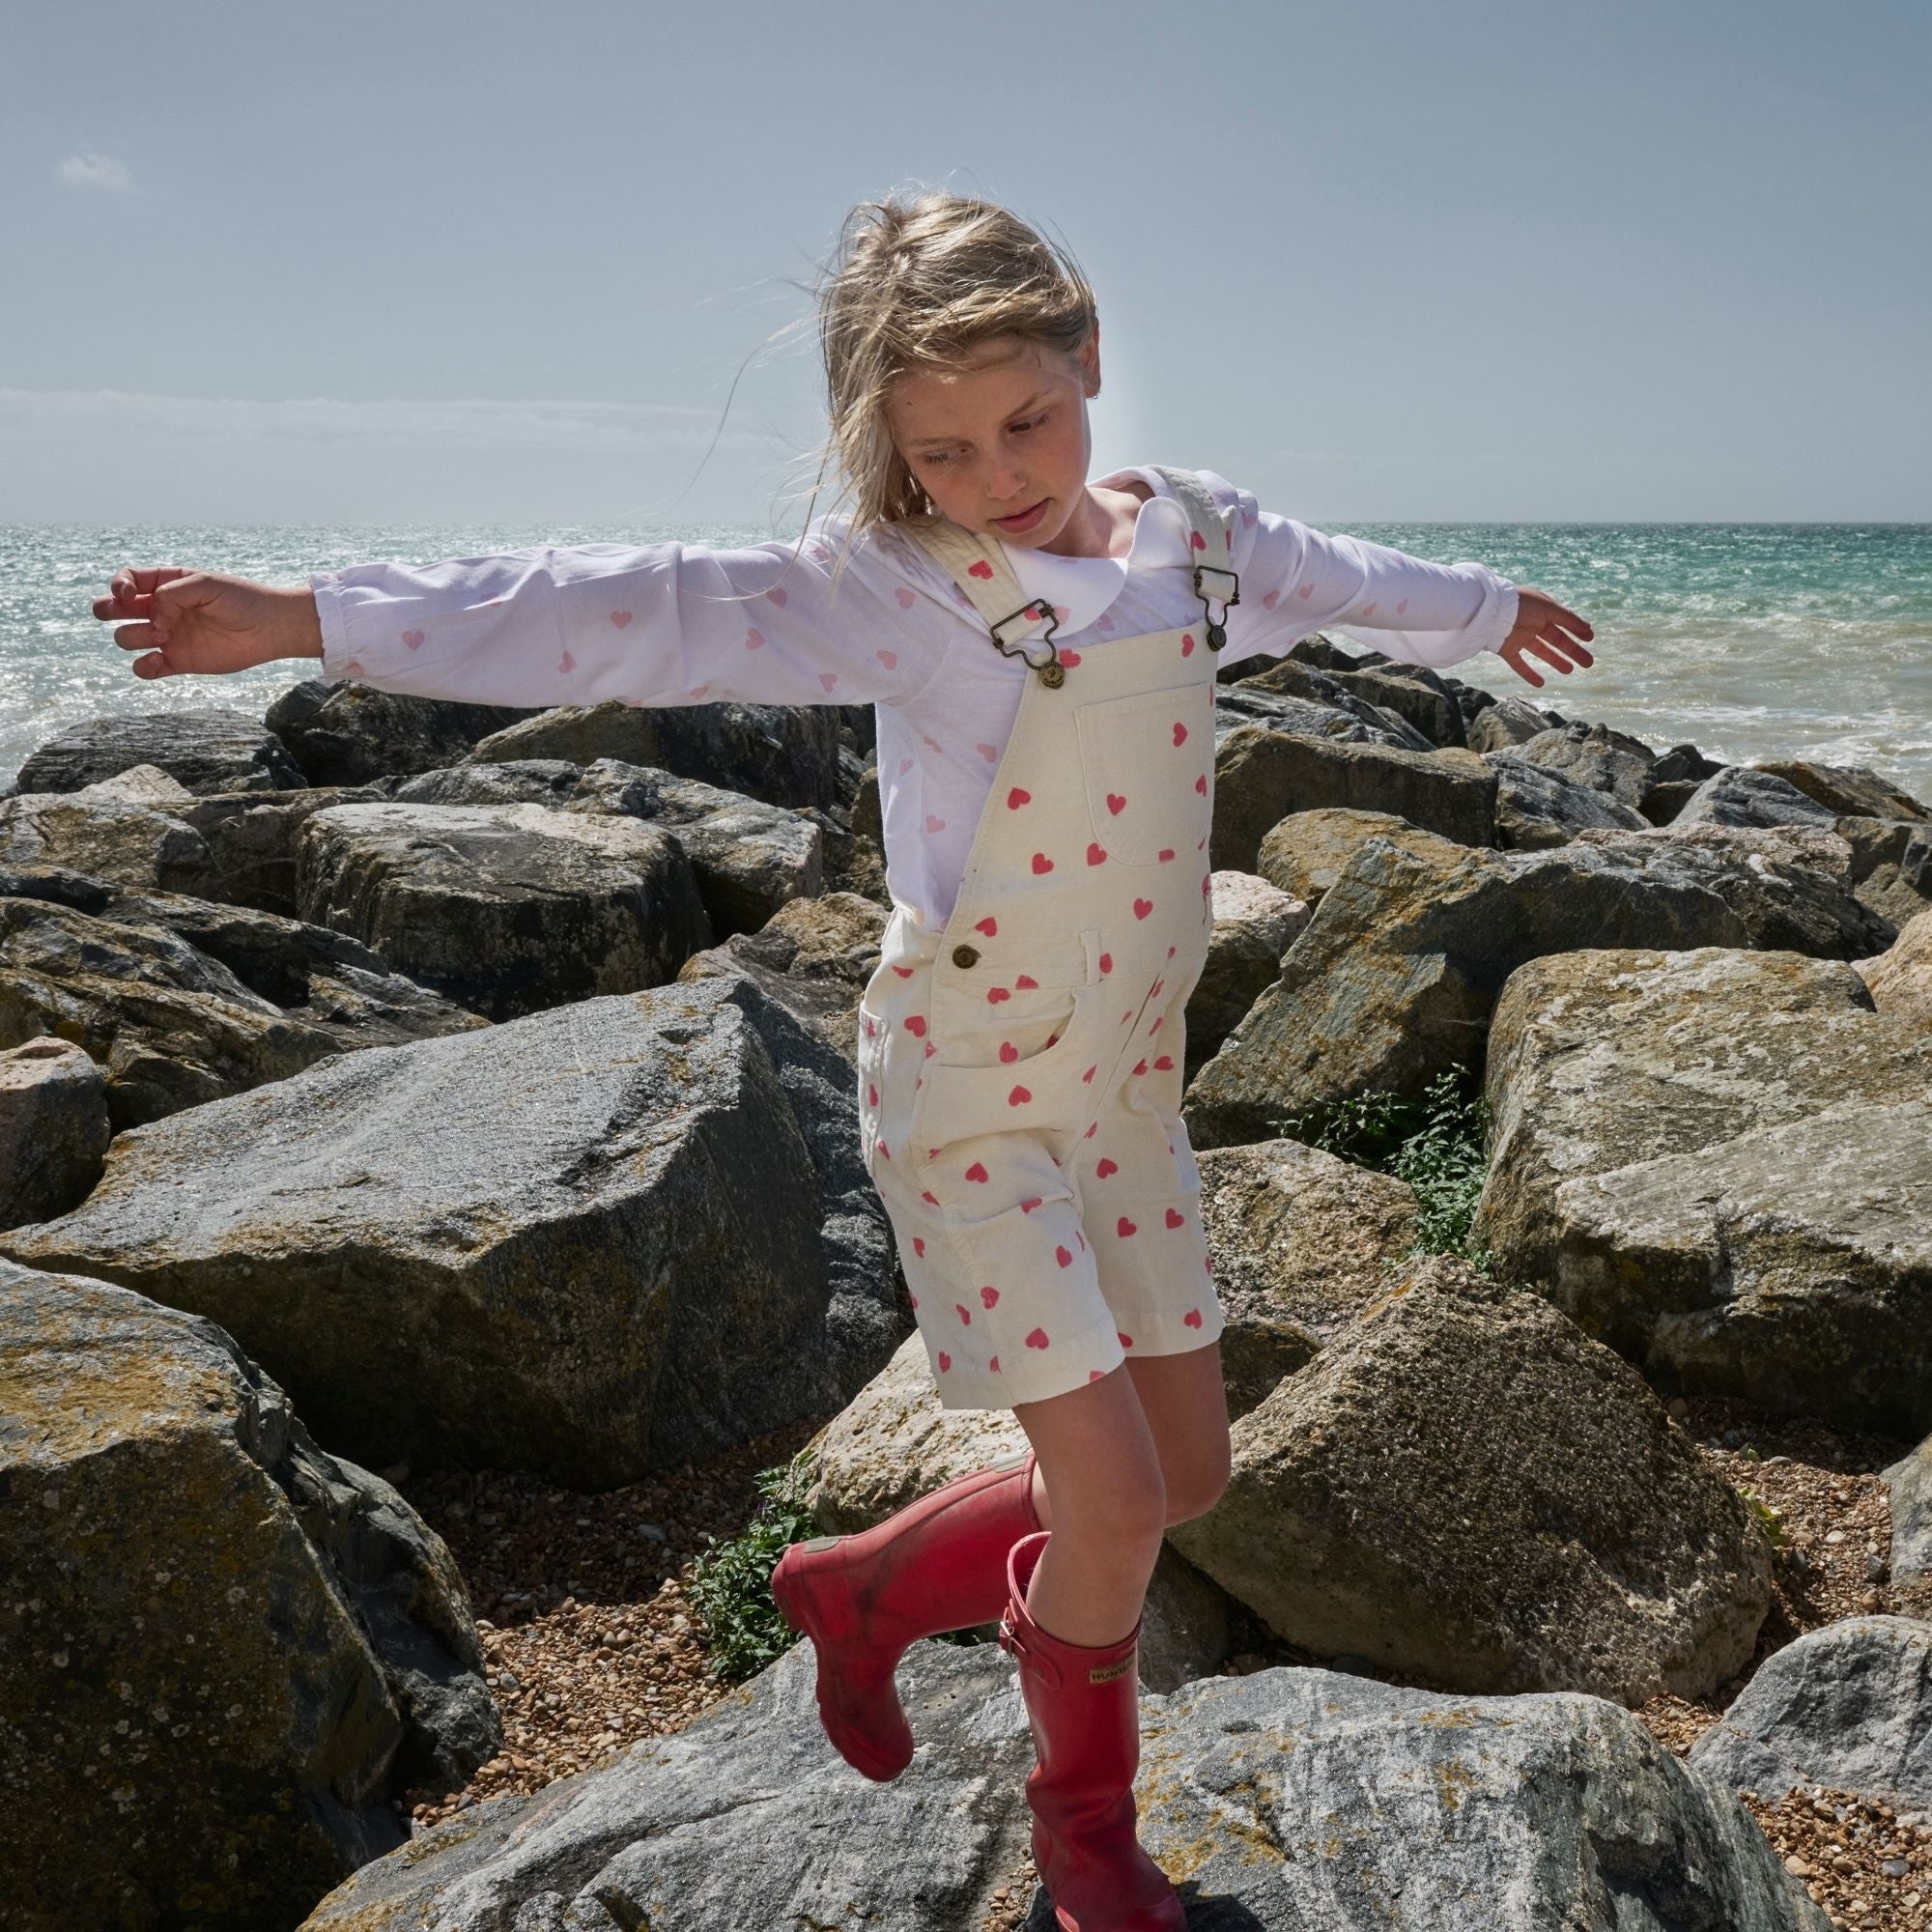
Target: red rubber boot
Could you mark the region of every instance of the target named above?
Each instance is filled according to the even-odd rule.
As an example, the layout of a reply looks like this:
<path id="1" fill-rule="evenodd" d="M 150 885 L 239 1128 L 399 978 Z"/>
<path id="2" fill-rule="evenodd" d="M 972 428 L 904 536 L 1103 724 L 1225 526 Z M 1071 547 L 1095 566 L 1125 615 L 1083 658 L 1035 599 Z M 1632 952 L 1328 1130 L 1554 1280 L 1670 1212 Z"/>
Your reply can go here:
<path id="1" fill-rule="evenodd" d="M 1038 1761 L 1027 1780 L 1034 1859 L 1063 1932 L 1185 1932 L 1185 1908 L 1165 1875 L 1138 1841 L 1132 1782 L 1139 1762 L 1138 1643 L 1141 1620 L 1123 1639 L 1101 1647 L 1065 1642 L 1033 1620 L 1025 1607 L 1026 1590 L 1051 1534 L 1043 1531 L 1020 1539 L 1009 1554 L 1009 1601 L 998 1640 L 1016 1660 Z"/>
<path id="2" fill-rule="evenodd" d="M 824 1730 L 842 1757 L 868 1778 L 887 1782 L 900 1775 L 913 1755 L 914 1741 L 895 1686 L 895 1666 L 908 1644 L 917 1638 L 991 1622 L 1002 1615 L 1009 1596 L 1008 1553 L 1018 1538 L 1040 1529 L 1030 1492 L 1036 1456 L 1030 1448 L 942 1485 L 865 1532 L 810 1539 L 786 1548 L 771 1575 L 772 1595 L 788 1627 L 810 1637 L 816 1655 L 816 1697 Z"/>

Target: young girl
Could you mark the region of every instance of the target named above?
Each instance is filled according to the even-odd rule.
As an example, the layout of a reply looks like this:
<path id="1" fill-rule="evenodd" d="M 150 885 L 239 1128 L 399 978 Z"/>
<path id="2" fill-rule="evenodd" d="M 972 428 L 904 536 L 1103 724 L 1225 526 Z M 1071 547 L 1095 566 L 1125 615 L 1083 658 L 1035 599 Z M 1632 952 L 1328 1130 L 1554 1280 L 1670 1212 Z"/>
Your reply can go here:
<path id="1" fill-rule="evenodd" d="M 142 677 L 232 670 L 276 657 L 320 656 L 325 675 L 422 696 L 506 705 L 873 702 L 892 918 L 860 1008 L 859 1099 L 864 1155 L 891 1218 L 943 1407 L 1012 1409 L 1032 1447 L 944 1486 L 866 1533 L 794 1545 L 771 1578 L 781 1612 L 814 1643 L 819 1709 L 831 1742 L 865 1776 L 892 1779 L 914 1752 L 893 1668 L 913 1638 L 993 1621 L 1016 1661 L 1038 1761 L 1027 1783 L 1037 1864 L 1066 1932 L 1134 1932 L 1184 1923 L 1179 1899 L 1135 1836 L 1140 1609 L 1165 1527 L 1211 1508 L 1230 1473 L 1216 1300 L 1180 1103 L 1184 1009 L 1208 953 L 1215 671 L 1329 629 L 1435 667 L 1493 649 L 1533 686 L 1532 656 L 1567 674 L 1593 631 L 1569 610 L 1473 562 L 1445 567 L 1274 516 L 1213 473 L 1131 468 L 1090 484 L 1088 401 L 1101 386 L 1094 296 L 1068 258 L 1002 208 L 936 192 L 855 209 L 820 295 L 833 448 L 854 505 L 787 545 L 536 548 L 418 568 L 363 564 L 289 590 L 169 568 L 122 570 L 97 606 Z"/>

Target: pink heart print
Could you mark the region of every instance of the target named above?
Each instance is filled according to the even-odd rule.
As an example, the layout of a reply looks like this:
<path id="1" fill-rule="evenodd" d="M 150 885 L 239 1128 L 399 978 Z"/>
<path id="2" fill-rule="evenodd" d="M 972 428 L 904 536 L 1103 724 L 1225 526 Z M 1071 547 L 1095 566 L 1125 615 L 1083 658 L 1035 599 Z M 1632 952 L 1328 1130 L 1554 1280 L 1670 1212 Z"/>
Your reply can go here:
<path id="1" fill-rule="evenodd" d="M 1206 541 L 1200 531 L 1196 530 L 1191 533 L 1190 540 L 1191 547 L 1197 551 L 1206 549 Z"/>
<path id="2" fill-rule="evenodd" d="M 947 821 L 928 812 L 924 820 L 924 829 L 929 834 L 935 834 L 945 829 Z"/>
<path id="3" fill-rule="evenodd" d="M 829 693 L 835 688 L 838 682 L 838 674 L 829 672 L 820 673 L 820 681 L 824 689 Z"/>
<path id="4" fill-rule="evenodd" d="M 895 595 L 901 609 L 910 610 L 916 601 L 916 593 L 908 588 L 901 586 L 896 589 Z"/>
<path id="5" fill-rule="evenodd" d="M 1184 657 L 1191 654 L 1195 646 L 1195 639 L 1191 633 L 1182 634 L 1181 654 Z"/>
<path id="6" fill-rule="evenodd" d="M 418 650 L 425 640 L 425 633 L 419 630 L 412 629 L 403 632 L 403 640 L 412 651 Z"/>
<path id="7" fill-rule="evenodd" d="M 1189 1310 L 1182 1318 L 1184 1325 L 1198 1328 L 1202 1326 L 1202 1317 L 1198 1307 Z"/>
<path id="8" fill-rule="evenodd" d="M 1262 601 L 1264 608 L 1270 610 L 1274 609 L 1279 600 L 1280 592 L 1278 588 L 1269 591 L 1263 596 Z"/>
<path id="9" fill-rule="evenodd" d="M 1009 791 L 1007 802 L 1009 810 L 1016 810 L 1031 802 L 1032 794 L 1024 788 L 1015 786 Z"/>
<path id="10" fill-rule="evenodd" d="M 1132 1337 L 1123 1332 L 1117 1331 L 1118 1338 L 1123 1349 L 1130 1349 L 1133 1345 Z"/>
<path id="11" fill-rule="evenodd" d="M 1029 1090 L 1023 1085 L 1016 1085 L 1009 1094 L 1009 1106 L 1015 1106 L 1029 1103 L 1033 1097 Z"/>
<path id="12" fill-rule="evenodd" d="M 982 756 L 990 762 L 996 762 L 999 756 L 999 751 L 997 746 L 985 743 L 979 743 L 975 748 Z"/>
<path id="13" fill-rule="evenodd" d="M 1184 1225 L 1185 1217 L 1181 1211 L 1170 1207 L 1166 1211 L 1165 1217 L 1166 1225 L 1171 1229 Z"/>
<path id="14" fill-rule="evenodd" d="M 1398 614 L 1406 612 L 1409 601 L 1406 598 L 1399 602 L 1397 607 Z"/>
<path id="15" fill-rule="evenodd" d="M 981 1287 L 980 1293 L 983 1308 L 990 1310 L 996 1305 L 999 1299 L 999 1290 L 995 1287 L 989 1285 Z"/>
<path id="16" fill-rule="evenodd" d="M 1095 1174 L 1097 1178 L 1103 1179 L 1118 1171 L 1118 1164 L 1110 1157 L 1102 1156 L 1096 1164 Z"/>
<path id="17" fill-rule="evenodd" d="M 975 1183 L 984 1183 L 988 1179 L 988 1173 L 982 1163 L 976 1161 L 964 1171 L 964 1179 Z"/>
<path id="18" fill-rule="evenodd" d="M 939 1368 L 942 1373 L 949 1371 L 952 1364 L 949 1353 L 943 1350 L 938 1352 L 938 1362 Z"/>
<path id="19" fill-rule="evenodd" d="M 1137 919 L 1146 919 L 1153 909 L 1153 900 L 1136 897 L 1133 903 L 1133 909 Z"/>
<path id="20" fill-rule="evenodd" d="M 1032 869 L 1036 875 L 1047 873 L 1054 869 L 1054 862 L 1042 853 L 1037 851 L 1032 858 Z"/>
<path id="21" fill-rule="evenodd" d="M 1173 727 L 1173 745 L 1177 748 L 1183 744 L 1187 736 L 1186 726 L 1180 721 L 1175 721 Z"/>
<path id="22" fill-rule="evenodd" d="M 1122 1215 L 1117 1222 L 1117 1234 L 1119 1237 L 1123 1238 L 1130 1237 L 1138 1232 L 1137 1226 L 1129 1217 Z"/>
<path id="23" fill-rule="evenodd" d="M 620 631 L 628 627 L 633 620 L 634 613 L 627 610 L 610 611 L 610 621 Z"/>
<path id="24" fill-rule="evenodd" d="M 746 648 L 754 650 L 762 647 L 765 642 L 764 637 L 754 626 L 748 630 L 745 640 Z"/>
<path id="25" fill-rule="evenodd" d="M 1063 1270 L 1070 1265 L 1073 1259 L 1072 1253 L 1064 1245 L 1056 1245 L 1055 1256 L 1058 1264 Z"/>
<path id="26" fill-rule="evenodd" d="M 991 566 L 983 559 L 975 561 L 970 567 L 967 574 L 976 578 L 988 581 L 992 578 L 993 572 Z"/>
<path id="27" fill-rule="evenodd" d="M 1049 1339 L 1043 1328 L 1037 1326 L 1025 1337 L 1025 1345 L 1030 1348 L 1044 1350 L 1049 1347 Z"/>
<path id="28" fill-rule="evenodd" d="M 1109 792 L 1106 796 L 1106 800 L 1110 812 L 1117 815 L 1124 807 L 1127 802 L 1125 796 Z"/>
<path id="29" fill-rule="evenodd" d="M 577 667 L 577 661 L 566 646 L 559 661 L 558 668 L 560 672 L 567 674 L 575 670 Z"/>
<path id="30" fill-rule="evenodd" d="M 970 1324 L 971 1317 L 967 1308 L 962 1303 L 955 1303 L 955 1309 L 963 1324 Z"/>
<path id="31" fill-rule="evenodd" d="M 787 592 L 781 587 L 775 587 L 766 593 L 768 600 L 781 609 L 787 603 Z"/>
<path id="32" fill-rule="evenodd" d="M 996 934 L 996 920 L 992 915 L 987 917 L 976 923 L 975 929 L 979 930 L 990 937 Z"/>
<path id="33" fill-rule="evenodd" d="M 876 659 L 888 669 L 895 668 L 898 660 L 896 653 L 888 649 L 880 649 L 875 652 Z"/>
<path id="34" fill-rule="evenodd" d="M 1087 849 L 1087 862 L 1091 867 L 1104 863 L 1109 856 L 1104 848 L 1095 841 L 1092 841 Z"/>

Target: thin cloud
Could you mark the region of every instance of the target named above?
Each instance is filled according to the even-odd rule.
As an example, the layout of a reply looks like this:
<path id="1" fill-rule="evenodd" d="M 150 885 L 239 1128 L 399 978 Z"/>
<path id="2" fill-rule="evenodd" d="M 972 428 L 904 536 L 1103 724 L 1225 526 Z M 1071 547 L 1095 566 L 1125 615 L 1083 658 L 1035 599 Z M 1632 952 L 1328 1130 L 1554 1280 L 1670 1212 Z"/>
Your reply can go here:
<path id="1" fill-rule="evenodd" d="M 59 180 L 71 185 L 125 192 L 136 192 L 136 185 L 128 168 L 120 160 L 100 155 L 90 149 L 83 149 L 60 161 L 57 172 Z"/>
<path id="2" fill-rule="evenodd" d="M 717 412 L 685 407 L 566 400 L 469 399 L 347 402 L 326 399 L 265 400 L 187 397 L 115 391 L 39 391 L 0 387 L 0 427 L 20 431 L 58 425 L 77 429 L 98 425 L 165 434 L 168 438 L 417 446 L 427 441 L 473 447 L 582 450 L 650 447 L 702 447 L 717 428 Z M 726 429 L 723 440 L 751 448 L 765 440 L 752 431 Z"/>

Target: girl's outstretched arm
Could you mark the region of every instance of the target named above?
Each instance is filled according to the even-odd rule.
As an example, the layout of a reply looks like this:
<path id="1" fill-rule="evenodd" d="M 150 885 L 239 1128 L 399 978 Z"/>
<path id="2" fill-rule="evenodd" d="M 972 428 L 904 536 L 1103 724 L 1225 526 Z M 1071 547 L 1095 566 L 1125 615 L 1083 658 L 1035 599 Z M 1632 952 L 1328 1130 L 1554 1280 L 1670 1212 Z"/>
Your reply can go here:
<path id="1" fill-rule="evenodd" d="M 1301 639 L 1317 632 L 1337 632 L 1395 659 L 1440 668 L 1460 663 L 1484 650 L 1500 651 L 1518 617 L 1518 586 L 1477 561 L 1439 565 L 1367 540 L 1322 533 L 1293 519 L 1261 510 L 1252 495 L 1208 478 L 1216 501 L 1235 504 L 1235 567 L 1240 574 L 1240 604 L 1229 612 L 1223 664 L 1256 654 L 1282 655 Z"/>
<path id="2" fill-rule="evenodd" d="M 785 704 L 901 703 L 931 678 L 959 627 L 949 609 L 894 571 L 877 540 L 859 539 L 835 588 L 833 545 L 813 535 L 799 554 L 782 541 L 733 550 L 677 543 L 540 547 L 425 565 L 369 563 L 310 577 L 308 589 L 283 590 L 203 573 L 123 570 L 97 615 L 146 620 L 116 630 L 124 648 L 150 652 L 133 667 L 143 676 L 239 668 L 276 656 L 320 656 L 322 675 L 411 695 L 526 708 L 619 700 L 638 705 L 688 705 L 730 699 Z"/>

